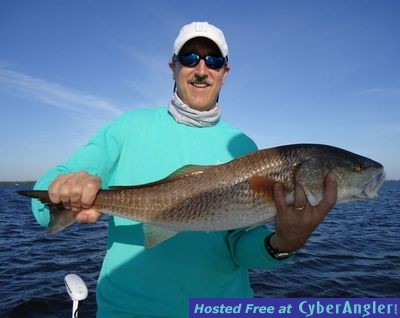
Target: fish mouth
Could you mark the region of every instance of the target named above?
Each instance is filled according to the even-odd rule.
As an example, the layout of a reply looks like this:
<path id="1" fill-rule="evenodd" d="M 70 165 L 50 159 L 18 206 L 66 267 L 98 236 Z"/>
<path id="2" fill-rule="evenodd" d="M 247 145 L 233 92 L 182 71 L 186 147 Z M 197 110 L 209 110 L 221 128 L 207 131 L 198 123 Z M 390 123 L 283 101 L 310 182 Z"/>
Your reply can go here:
<path id="1" fill-rule="evenodd" d="M 379 171 L 376 174 L 366 182 L 363 188 L 360 199 L 361 198 L 370 199 L 376 199 L 378 196 L 377 192 L 382 185 L 385 179 L 385 174 L 383 170 L 383 169 Z"/>

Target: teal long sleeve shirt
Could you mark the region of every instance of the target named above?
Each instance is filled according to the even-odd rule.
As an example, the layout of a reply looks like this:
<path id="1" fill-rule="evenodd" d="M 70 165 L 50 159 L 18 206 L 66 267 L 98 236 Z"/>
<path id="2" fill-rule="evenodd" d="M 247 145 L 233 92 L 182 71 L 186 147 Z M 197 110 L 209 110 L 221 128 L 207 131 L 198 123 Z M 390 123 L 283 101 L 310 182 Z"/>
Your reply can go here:
<path id="1" fill-rule="evenodd" d="M 102 267 L 96 291 L 98 310 L 98 317 L 188 317 L 188 299 L 194 297 L 253 297 L 248 275 L 248 268 L 271 268 L 283 263 L 272 258 L 265 249 L 264 240 L 269 232 L 262 226 L 249 231 L 193 232 L 183 232 L 153 248 L 147 250 L 143 246 L 143 229 L 141 223 L 118 217 L 109 217 L 107 252 Z M 101 128 L 97 134 L 84 146 L 75 152 L 65 163 L 54 168 L 44 175 L 35 185 L 35 189 L 47 189 L 50 183 L 59 175 L 83 170 L 100 177 L 103 189 L 113 185 L 131 185 L 148 183 L 164 178 L 179 168 L 188 164 L 209 165 L 221 164 L 256 150 L 256 145 L 250 138 L 222 121 L 211 127 L 198 128 L 177 123 L 170 115 L 165 107 L 135 110 L 127 113 Z M 47 227 L 49 220 L 48 210 L 38 201 L 33 200 L 33 213 L 40 224 Z"/>

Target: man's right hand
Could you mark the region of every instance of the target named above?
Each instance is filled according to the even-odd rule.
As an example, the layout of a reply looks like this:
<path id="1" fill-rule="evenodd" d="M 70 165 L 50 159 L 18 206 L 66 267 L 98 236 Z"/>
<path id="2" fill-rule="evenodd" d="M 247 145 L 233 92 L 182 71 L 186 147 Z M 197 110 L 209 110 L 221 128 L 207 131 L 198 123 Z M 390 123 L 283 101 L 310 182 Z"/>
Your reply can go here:
<path id="1" fill-rule="evenodd" d="M 49 196 L 51 201 L 56 204 L 61 203 L 67 208 L 77 213 L 76 217 L 77 221 L 81 222 L 94 223 L 100 218 L 101 214 L 96 210 L 92 209 L 93 204 L 98 191 L 101 187 L 101 182 L 99 177 L 87 173 L 83 171 L 76 173 L 71 173 L 58 176 L 49 187 Z"/>

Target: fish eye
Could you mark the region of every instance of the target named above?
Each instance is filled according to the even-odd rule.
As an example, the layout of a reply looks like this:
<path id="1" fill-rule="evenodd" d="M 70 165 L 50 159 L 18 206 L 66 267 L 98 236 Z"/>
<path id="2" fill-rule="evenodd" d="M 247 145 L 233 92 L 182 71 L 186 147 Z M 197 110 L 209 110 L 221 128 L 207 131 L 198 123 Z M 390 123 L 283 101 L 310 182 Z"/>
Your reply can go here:
<path id="1" fill-rule="evenodd" d="M 361 164 L 356 164 L 355 167 L 355 171 L 360 173 L 361 171 L 362 173 L 363 168 Z"/>

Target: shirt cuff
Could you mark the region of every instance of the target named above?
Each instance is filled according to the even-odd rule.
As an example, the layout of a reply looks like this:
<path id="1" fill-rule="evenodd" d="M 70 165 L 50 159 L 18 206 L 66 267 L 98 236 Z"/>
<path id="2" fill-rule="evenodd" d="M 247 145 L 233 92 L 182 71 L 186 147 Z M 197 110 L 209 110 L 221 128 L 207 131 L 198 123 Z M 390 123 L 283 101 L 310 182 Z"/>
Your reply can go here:
<path id="1" fill-rule="evenodd" d="M 278 260 L 272 257 L 267 250 L 264 243 L 265 239 L 271 232 L 267 230 L 264 226 L 260 226 L 250 230 L 236 230 L 229 233 L 228 238 L 228 242 L 231 254 L 237 265 L 243 267 L 250 269 L 259 269 L 274 268 L 283 265 L 289 260 L 293 258 L 293 256 L 287 258 L 283 260 Z"/>

